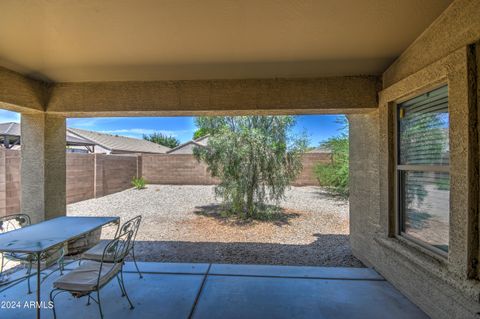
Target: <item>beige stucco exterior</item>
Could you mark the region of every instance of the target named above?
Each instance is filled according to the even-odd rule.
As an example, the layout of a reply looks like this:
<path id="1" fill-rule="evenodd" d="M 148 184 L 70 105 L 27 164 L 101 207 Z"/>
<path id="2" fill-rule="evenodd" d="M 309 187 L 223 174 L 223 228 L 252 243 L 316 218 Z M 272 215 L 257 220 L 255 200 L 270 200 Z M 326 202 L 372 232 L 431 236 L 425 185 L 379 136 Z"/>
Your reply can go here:
<path id="1" fill-rule="evenodd" d="M 31 216 L 33 222 L 37 222 L 66 214 L 66 154 L 65 150 L 66 144 L 66 122 L 63 116 L 52 115 L 44 113 L 36 114 L 22 114 L 21 123 L 22 136 L 21 177 L 22 182 L 21 191 L 22 194 L 21 211 Z"/>
<path id="2" fill-rule="evenodd" d="M 449 5 L 452 0 L 377 0 L 346 1 L 332 0 L 261 0 L 205 0 L 201 1 L 103 0 L 62 1 L 42 0 L 2 0 L 0 4 L 0 40 L 1 46 L 0 65 L 35 78 L 55 82 L 132 81 L 156 81 L 236 79 L 303 78 L 368 74 L 380 75 L 416 37 Z"/>
<path id="3" fill-rule="evenodd" d="M 0 67 L 0 107 L 10 110 L 24 113 L 28 112 L 43 111 L 46 103 L 46 96 L 47 94 L 46 85 L 40 81 L 28 78 L 16 72 Z"/>
<path id="4" fill-rule="evenodd" d="M 60 83 L 49 84 L 30 79 L 18 80 L 23 77 L 14 72 L 0 68 L 0 101 L 4 101 L 2 108 L 18 111 L 45 111 L 71 117 L 98 116 L 167 116 L 215 114 L 236 114 L 263 113 L 267 114 L 304 113 L 344 113 L 368 111 L 377 107 L 377 91 L 382 85 L 378 76 L 356 76 L 292 79 L 207 80 L 187 81 L 114 82 Z"/>
<path id="5" fill-rule="evenodd" d="M 65 136 L 65 116 L 199 115 L 204 114 L 282 114 L 349 113 L 351 156 L 350 176 L 351 180 L 350 211 L 351 243 L 354 255 L 373 267 L 431 316 L 435 318 L 475 318 L 480 311 L 479 250 L 479 162 L 478 111 L 480 55 L 480 2 L 476 0 L 456 0 L 414 41 L 382 75 L 382 82 L 378 76 L 344 76 L 295 79 L 235 79 L 223 80 L 44 83 L 5 69 L 0 69 L 0 107 L 22 112 L 22 211 L 31 214 L 36 221 L 62 214 L 65 210 Z M 396 235 L 394 111 L 395 104 L 443 84 L 448 84 L 450 119 L 450 166 L 451 184 L 450 207 L 450 251 L 447 259 Z"/>
<path id="6" fill-rule="evenodd" d="M 474 318 L 480 310 L 480 284 L 478 280 L 478 177 L 478 132 L 477 128 L 479 47 L 475 42 L 480 38 L 480 3 L 473 1 L 456 1 L 434 23 L 383 75 L 383 89 L 379 94 L 379 107 L 377 111 L 364 115 L 350 115 L 351 175 L 351 243 L 354 254 L 376 269 L 424 310 L 434 318 Z M 448 83 L 450 123 L 450 169 L 451 183 L 450 206 L 450 245 L 448 257 L 444 258 L 414 243 L 396 235 L 395 171 L 394 108 L 397 103 L 442 85 Z M 353 186 L 362 184 L 361 189 Z"/>

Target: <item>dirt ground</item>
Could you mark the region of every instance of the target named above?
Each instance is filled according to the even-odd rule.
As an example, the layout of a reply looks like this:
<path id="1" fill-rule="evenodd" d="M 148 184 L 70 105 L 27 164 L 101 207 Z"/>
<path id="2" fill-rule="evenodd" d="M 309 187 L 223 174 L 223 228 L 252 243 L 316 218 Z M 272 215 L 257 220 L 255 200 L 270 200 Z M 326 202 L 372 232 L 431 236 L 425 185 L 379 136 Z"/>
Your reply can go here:
<path id="1" fill-rule="evenodd" d="M 281 205 L 283 212 L 275 217 L 265 221 L 248 221 L 224 217 L 220 213 L 221 207 L 214 196 L 213 186 L 173 185 L 148 185 L 147 189 L 139 191 L 132 189 L 100 198 L 85 201 L 69 205 L 67 214 L 71 216 L 120 216 L 123 221 L 137 215 L 143 215 L 142 224 L 136 241 L 136 255 L 139 260 L 149 261 L 261 264 L 335 266 L 363 267 L 362 263 L 352 255 L 349 244 L 348 201 L 336 198 L 320 187 L 292 187 Z M 106 229 L 101 237 L 108 238 L 112 236 L 114 229 Z"/>

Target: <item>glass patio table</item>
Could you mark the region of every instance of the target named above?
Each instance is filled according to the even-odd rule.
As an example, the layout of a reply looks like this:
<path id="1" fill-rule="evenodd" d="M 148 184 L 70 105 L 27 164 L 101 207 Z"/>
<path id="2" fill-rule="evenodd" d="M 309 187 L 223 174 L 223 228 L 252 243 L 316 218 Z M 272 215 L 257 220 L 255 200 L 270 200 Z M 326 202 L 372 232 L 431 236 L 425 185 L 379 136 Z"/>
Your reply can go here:
<path id="1" fill-rule="evenodd" d="M 55 246 L 83 236 L 110 223 L 119 223 L 119 217 L 59 217 L 53 219 L 17 229 L 0 235 L 0 252 L 10 252 L 35 254 L 37 258 L 37 292 L 36 317 L 40 318 L 41 307 L 40 298 L 40 257 L 42 253 Z"/>

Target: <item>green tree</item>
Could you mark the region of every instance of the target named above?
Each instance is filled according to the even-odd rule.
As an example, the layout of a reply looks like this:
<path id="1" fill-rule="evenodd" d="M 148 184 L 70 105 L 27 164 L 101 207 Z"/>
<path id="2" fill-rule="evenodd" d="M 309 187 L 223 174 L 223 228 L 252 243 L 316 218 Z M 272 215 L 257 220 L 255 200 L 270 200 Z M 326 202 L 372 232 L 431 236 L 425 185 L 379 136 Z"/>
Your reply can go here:
<path id="1" fill-rule="evenodd" d="M 336 121 L 343 124 L 340 134 L 338 136 L 332 137 L 325 141 L 320 146 L 330 151 L 332 155 L 332 161 L 328 164 L 317 164 L 315 168 L 315 173 L 320 184 L 329 188 L 343 196 L 348 196 L 349 190 L 349 147 L 348 126 L 348 122 L 345 117 L 341 117 Z"/>
<path id="2" fill-rule="evenodd" d="M 174 136 L 170 136 L 157 132 L 155 132 L 149 135 L 143 135 L 143 139 L 155 143 L 171 148 L 174 148 L 180 145 L 180 141 L 176 138 Z"/>
<path id="3" fill-rule="evenodd" d="M 194 132 L 193 139 L 195 140 L 209 134 L 208 130 L 205 128 L 199 128 Z"/>
<path id="4" fill-rule="evenodd" d="M 215 189 L 216 195 L 222 198 L 229 212 L 245 216 L 250 218 L 266 212 L 266 201 L 277 202 L 284 197 L 285 191 L 302 169 L 301 157 L 306 148 L 307 142 L 306 137 L 296 137 L 291 134 L 291 130 L 295 123 L 294 117 L 288 116 L 240 116 L 238 117 L 199 117 L 196 122 L 199 129 L 204 129 L 209 132 L 210 136 L 207 147 L 195 148 L 194 153 L 198 160 L 205 161 L 211 174 L 219 179 L 220 183 Z"/>

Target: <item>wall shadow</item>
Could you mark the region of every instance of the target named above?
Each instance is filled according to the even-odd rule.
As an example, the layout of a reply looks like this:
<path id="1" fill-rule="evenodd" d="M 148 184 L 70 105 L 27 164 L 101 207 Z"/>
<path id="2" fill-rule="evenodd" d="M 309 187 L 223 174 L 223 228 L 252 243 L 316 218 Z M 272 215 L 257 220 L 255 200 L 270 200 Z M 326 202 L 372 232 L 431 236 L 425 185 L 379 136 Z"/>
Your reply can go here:
<path id="1" fill-rule="evenodd" d="M 348 200 L 348 196 L 343 195 L 335 193 L 336 192 L 332 191 L 325 187 L 318 187 L 318 188 L 315 192 L 316 196 L 317 194 L 318 199 L 324 199 L 331 200 L 336 202 L 343 203 L 347 200 Z"/>
<path id="2" fill-rule="evenodd" d="M 137 260 L 141 261 L 162 262 L 208 263 L 253 264 L 284 265 L 311 266 L 365 267 L 351 252 L 348 235 L 328 234 L 315 234 L 316 240 L 309 244 L 289 244 L 246 242 L 198 242 L 176 241 L 136 241 L 135 247 Z"/>

